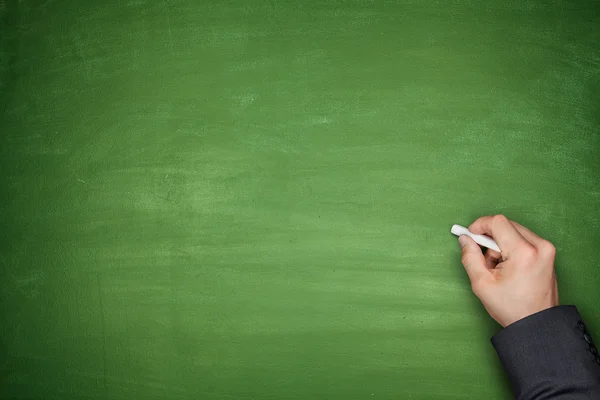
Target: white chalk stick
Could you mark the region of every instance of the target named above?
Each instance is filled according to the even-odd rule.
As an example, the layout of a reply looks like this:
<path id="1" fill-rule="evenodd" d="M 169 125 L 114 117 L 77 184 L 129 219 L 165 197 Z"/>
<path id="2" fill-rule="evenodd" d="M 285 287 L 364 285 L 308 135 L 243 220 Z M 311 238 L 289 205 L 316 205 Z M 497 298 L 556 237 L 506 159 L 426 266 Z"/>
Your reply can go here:
<path id="1" fill-rule="evenodd" d="M 475 234 L 471 232 L 465 227 L 454 224 L 451 229 L 451 233 L 457 236 L 465 235 L 471 237 L 474 241 L 480 245 L 494 250 L 499 252 L 501 251 L 497 244 L 493 239 L 488 236 L 484 235 Z"/>

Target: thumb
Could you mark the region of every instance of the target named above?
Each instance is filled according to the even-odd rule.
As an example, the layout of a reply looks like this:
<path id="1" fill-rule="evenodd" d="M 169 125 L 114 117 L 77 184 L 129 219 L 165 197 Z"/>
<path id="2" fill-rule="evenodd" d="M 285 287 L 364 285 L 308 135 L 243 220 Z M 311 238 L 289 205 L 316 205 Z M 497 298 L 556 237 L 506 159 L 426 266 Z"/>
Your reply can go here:
<path id="1" fill-rule="evenodd" d="M 487 269 L 484 256 L 479 246 L 469 237 L 465 235 L 459 236 L 459 242 L 462 247 L 462 263 L 470 279 L 472 287 L 477 283 L 487 278 L 490 274 L 489 270 Z"/>

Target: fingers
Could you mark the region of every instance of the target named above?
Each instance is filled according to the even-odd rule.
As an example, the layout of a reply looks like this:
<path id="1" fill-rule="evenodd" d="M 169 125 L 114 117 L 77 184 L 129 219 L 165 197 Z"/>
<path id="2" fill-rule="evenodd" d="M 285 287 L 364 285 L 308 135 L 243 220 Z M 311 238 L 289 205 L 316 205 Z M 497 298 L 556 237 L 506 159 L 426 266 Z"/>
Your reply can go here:
<path id="1" fill-rule="evenodd" d="M 472 287 L 475 287 L 491 277 L 491 275 L 487 267 L 485 258 L 479 246 L 469 237 L 464 235 L 459 238 L 462 248 L 462 262 L 471 282 Z"/>
<path id="2" fill-rule="evenodd" d="M 543 239 L 537 235 L 527 228 L 518 223 L 514 221 L 510 221 L 511 223 L 517 230 L 525 239 L 536 247 L 538 247 L 543 241 Z"/>
<path id="3" fill-rule="evenodd" d="M 501 253 L 491 249 L 489 249 L 485 251 L 484 255 L 486 266 L 488 269 L 492 269 L 496 268 L 497 264 L 502 260 L 502 257 Z"/>
<path id="4" fill-rule="evenodd" d="M 471 224 L 469 228 L 470 231 L 477 234 L 485 234 L 492 237 L 496 241 L 503 252 L 510 252 L 516 249 L 520 243 L 524 242 L 524 238 L 510 221 L 504 215 L 496 215 L 492 216 L 485 216 L 478 219 Z"/>

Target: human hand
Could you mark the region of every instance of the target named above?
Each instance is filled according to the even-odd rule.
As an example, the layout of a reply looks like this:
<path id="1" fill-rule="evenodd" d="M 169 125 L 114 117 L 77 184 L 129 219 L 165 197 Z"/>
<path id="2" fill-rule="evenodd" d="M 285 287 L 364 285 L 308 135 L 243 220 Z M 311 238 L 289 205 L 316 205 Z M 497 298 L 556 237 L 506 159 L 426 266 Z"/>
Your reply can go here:
<path id="1" fill-rule="evenodd" d="M 528 316 L 559 304 L 557 283 L 554 268 L 555 248 L 551 243 L 541 238 L 526 228 L 502 215 L 480 217 L 468 227 L 471 232 L 490 236 L 497 242 L 502 253 L 489 249 L 484 254 L 479 246 L 468 236 L 459 236 L 459 242 L 462 247 L 462 262 L 471 282 L 472 290 L 480 300 L 491 317 L 504 327 Z"/>

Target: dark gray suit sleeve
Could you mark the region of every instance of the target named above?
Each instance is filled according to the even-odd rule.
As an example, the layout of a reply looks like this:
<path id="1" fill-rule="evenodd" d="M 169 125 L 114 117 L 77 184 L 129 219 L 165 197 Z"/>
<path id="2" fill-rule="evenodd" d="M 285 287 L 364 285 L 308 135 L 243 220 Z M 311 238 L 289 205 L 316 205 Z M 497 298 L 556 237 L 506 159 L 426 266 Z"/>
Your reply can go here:
<path id="1" fill-rule="evenodd" d="M 518 400 L 569 400 L 600 399 L 600 357 L 591 337 L 575 306 L 558 306 L 537 313 L 516 322 L 503 329 L 496 335 L 491 340 L 512 384 L 514 393 Z"/>

